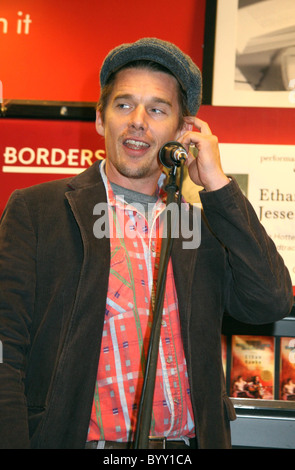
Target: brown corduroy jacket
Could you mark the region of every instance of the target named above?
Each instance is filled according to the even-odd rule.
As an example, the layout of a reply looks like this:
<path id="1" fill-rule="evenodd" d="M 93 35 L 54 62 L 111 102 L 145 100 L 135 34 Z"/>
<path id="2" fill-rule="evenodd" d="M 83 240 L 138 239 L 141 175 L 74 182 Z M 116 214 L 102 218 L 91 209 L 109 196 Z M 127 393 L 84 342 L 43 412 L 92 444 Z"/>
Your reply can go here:
<path id="1" fill-rule="evenodd" d="M 110 260 L 109 238 L 96 238 L 92 230 L 97 216 L 92 213 L 95 205 L 107 199 L 97 163 L 78 176 L 31 187 L 13 193 L 2 217 L 0 231 L 0 338 L 3 348 L 3 362 L 0 366 L 0 448 L 83 448 L 86 441 L 99 357 L 106 301 Z M 172 257 L 179 307 L 184 348 L 187 362 L 198 444 L 199 448 L 231 448 L 230 421 L 235 418 L 233 406 L 226 394 L 221 355 L 221 332 L 222 318 L 225 311 L 240 321 L 259 324 L 273 322 L 287 315 L 292 307 L 293 298 L 290 277 L 274 245 L 260 224 L 252 207 L 239 190 L 235 180 L 216 192 L 200 192 L 203 209 L 201 244 L 197 249 L 183 249 L 182 238 L 174 238 Z"/>

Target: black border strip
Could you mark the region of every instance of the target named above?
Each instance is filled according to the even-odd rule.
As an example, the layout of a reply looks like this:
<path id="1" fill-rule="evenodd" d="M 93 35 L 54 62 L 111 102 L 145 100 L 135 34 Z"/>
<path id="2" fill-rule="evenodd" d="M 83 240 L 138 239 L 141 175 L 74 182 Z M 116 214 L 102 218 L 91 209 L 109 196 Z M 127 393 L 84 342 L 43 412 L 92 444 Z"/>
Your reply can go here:
<path id="1" fill-rule="evenodd" d="M 207 0 L 206 5 L 205 20 L 204 43 L 203 64 L 202 68 L 203 80 L 203 104 L 212 104 L 213 76 L 214 63 L 215 43 L 215 30 L 216 26 L 217 4 L 217 0 Z"/>
<path id="2" fill-rule="evenodd" d="M 0 118 L 14 118 L 37 119 L 64 120 L 95 121 L 95 111 L 96 103 L 92 102 L 71 102 L 49 101 L 13 100 L 5 100 L 1 105 L 1 109 Z"/>

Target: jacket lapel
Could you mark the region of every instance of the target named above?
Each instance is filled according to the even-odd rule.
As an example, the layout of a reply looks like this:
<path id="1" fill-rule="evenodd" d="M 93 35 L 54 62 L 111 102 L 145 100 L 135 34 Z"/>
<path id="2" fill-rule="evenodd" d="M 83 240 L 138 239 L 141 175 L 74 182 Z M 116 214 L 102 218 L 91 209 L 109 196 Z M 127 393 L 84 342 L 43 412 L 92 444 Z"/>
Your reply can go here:
<path id="1" fill-rule="evenodd" d="M 71 447 L 78 448 L 84 445 L 87 435 L 96 378 L 105 311 L 110 261 L 110 246 L 108 237 L 98 239 L 94 236 L 93 228 L 96 217 L 93 213 L 94 206 L 99 202 L 106 201 L 105 189 L 96 165 L 71 180 L 66 197 L 79 227 L 83 243 L 84 254 L 80 274 L 80 278 L 66 338 L 64 342 L 52 387 L 52 391 L 44 423 L 44 434 L 41 434 L 39 445 L 46 448 L 55 447 L 66 448 Z M 68 423 L 76 431 L 72 434 L 64 423 Z M 55 430 L 51 434 L 45 431 L 49 429 Z"/>
<path id="2" fill-rule="evenodd" d="M 72 180 L 70 184 L 71 190 L 66 193 L 72 211 L 79 226 L 83 243 L 84 255 L 84 260 L 81 273 L 81 282 L 83 282 L 83 287 L 82 298 L 84 298 L 86 292 L 91 300 L 95 301 L 94 305 L 99 312 L 102 312 L 104 318 L 105 303 L 108 281 L 108 275 L 105 273 L 109 271 L 110 259 L 110 240 L 105 236 L 101 238 L 96 238 L 94 231 L 94 225 L 97 217 L 94 213 L 95 206 L 99 203 L 106 205 L 106 197 L 105 188 L 98 170 L 98 166 L 95 163 L 90 169 Z M 97 290 L 93 289 L 93 280 L 97 279 Z M 86 311 L 92 311 L 90 300 Z"/>

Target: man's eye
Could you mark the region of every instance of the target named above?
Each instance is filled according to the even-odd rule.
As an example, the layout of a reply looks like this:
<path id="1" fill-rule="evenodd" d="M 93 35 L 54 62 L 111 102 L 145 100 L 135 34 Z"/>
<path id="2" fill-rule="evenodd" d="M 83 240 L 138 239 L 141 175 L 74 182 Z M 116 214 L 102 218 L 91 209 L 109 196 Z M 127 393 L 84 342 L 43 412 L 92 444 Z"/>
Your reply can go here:
<path id="1" fill-rule="evenodd" d="M 121 109 L 128 109 L 130 106 L 128 104 L 124 103 L 118 103 L 117 107 Z"/>
<path id="2" fill-rule="evenodd" d="M 163 114 L 163 111 L 161 109 L 157 108 L 153 108 L 151 109 L 152 113 L 159 114 Z"/>

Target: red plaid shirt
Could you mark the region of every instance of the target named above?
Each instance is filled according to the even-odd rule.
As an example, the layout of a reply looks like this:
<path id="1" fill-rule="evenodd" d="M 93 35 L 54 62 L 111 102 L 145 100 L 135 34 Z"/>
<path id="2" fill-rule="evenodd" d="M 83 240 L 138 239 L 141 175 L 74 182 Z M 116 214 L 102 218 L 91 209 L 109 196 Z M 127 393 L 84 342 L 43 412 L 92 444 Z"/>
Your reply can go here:
<path id="1" fill-rule="evenodd" d="M 162 224 L 159 215 L 166 207 L 160 197 L 155 205 L 152 224 L 149 228 L 146 218 L 134 208 L 115 197 L 108 183 L 106 183 L 108 195 L 110 228 L 115 236 L 111 237 L 111 262 L 107 300 L 100 358 L 88 436 L 88 440 L 132 441 L 134 435 L 138 407 L 143 381 L 143 373 L 152 320 L 151 305 L 152 292 L 155 287 L 160 252 Z M 171 261 L 168 266 L 157 371 L 153 407 L 152 422 L 150 436 L 166 436 L 173 439 L 194 436 L 194 426 L 186 364 L 183 349 L 180 328 L 178 306 Z"/>

